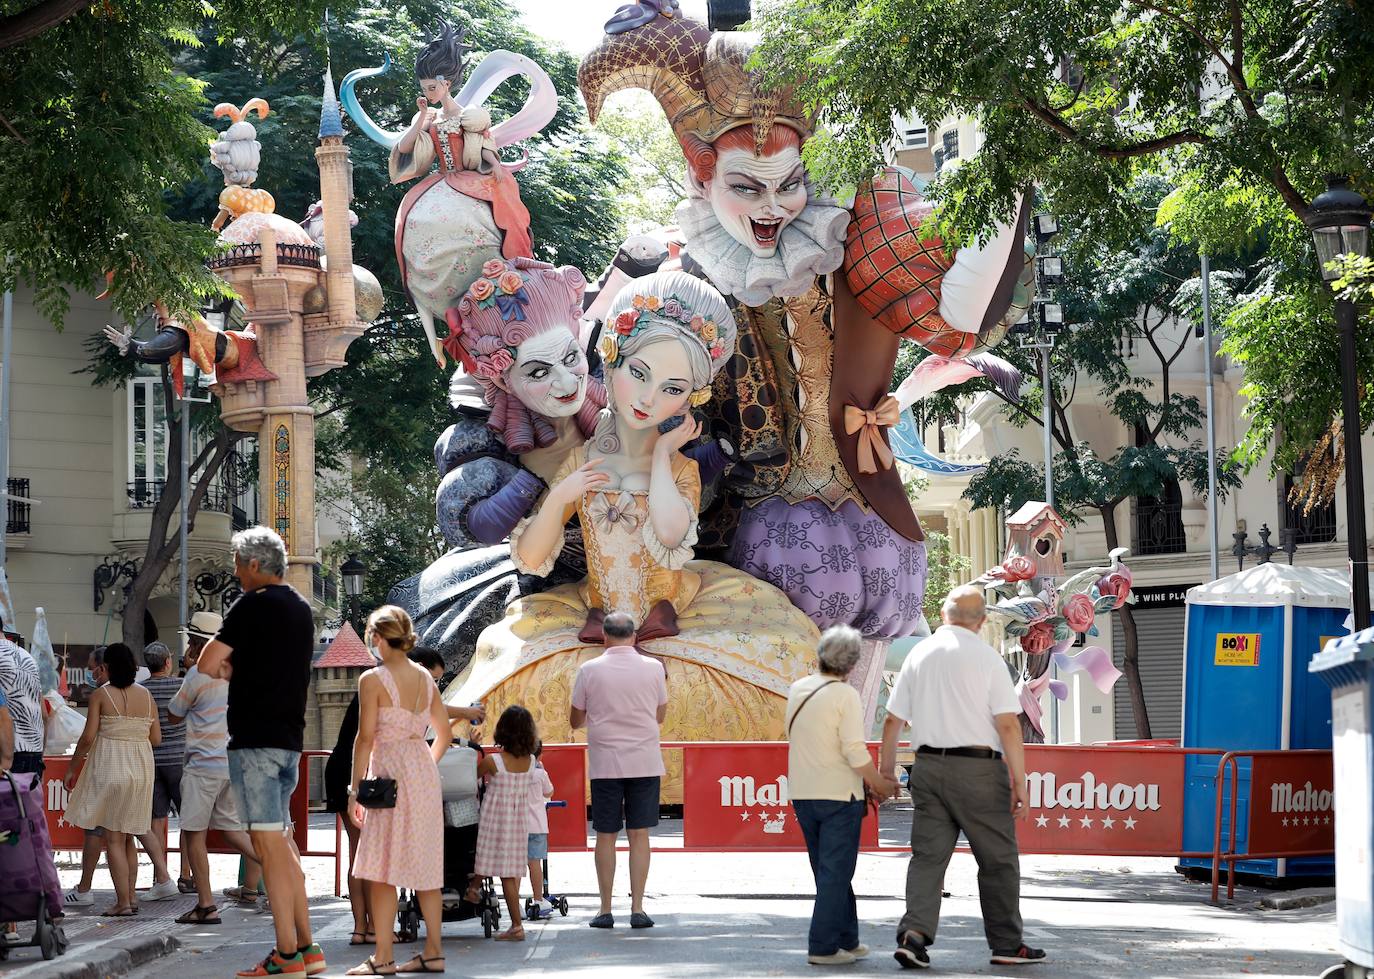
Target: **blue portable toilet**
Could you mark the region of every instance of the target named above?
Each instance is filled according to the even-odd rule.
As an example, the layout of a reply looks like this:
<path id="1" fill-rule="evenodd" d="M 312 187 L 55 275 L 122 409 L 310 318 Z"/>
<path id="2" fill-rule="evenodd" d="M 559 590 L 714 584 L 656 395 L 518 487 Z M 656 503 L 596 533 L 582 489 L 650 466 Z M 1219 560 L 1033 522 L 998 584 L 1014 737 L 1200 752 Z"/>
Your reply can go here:
<path id="1" fill-rule="evenodd" d="M 1225 750 L 1328 749 L 1332 746 L 1330 693 L 1326 684 L 1308 672 L 1308 664 L 1330 638 L 1348 634 L 1349 578 L 1343 570 L 1297 567 L 1267 563 L 1194 587 L 1187 592 L 1182 746 Z M 1215 832 L 1217 757 L 1192 755 L 1186 760 L 1184 848 L 1191 851 L 1211 850 Z M 1330 856 L 1239 861 L 1236 871 L 1270 878 L 1331 876 L 1335 870 Z M 1236 831 L 1238 852 L 1245 849 L 1250 805 L 1250 763 L 1240 758 Z M 1229 794 L 1223 796 L 1222 848 L 1229 849 L 1227 818 Z M 1184 868 L 1209 868 L 1210 860 L 1191 858 L 1180 861 Z"/>

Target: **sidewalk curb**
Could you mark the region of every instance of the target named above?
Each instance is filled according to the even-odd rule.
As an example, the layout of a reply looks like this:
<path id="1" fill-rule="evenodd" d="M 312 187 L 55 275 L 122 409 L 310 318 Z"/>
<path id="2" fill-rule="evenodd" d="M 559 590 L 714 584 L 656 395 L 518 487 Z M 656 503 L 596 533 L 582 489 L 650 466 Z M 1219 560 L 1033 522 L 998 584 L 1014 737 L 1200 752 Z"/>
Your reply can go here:
<path id="1" fill-rule="evenodd" d="M 116 939 L 79 951 L 71 951 L 48 962 L 43 974 L 46 979 L 102 979 L 126 974 L 139 966 L 175 952 L 181 944 L 174 936 L 163 934 Z"/>
<path id="2" fill-rule="evenodd" d="M 1290 892 L 1270 895 L 1263 898 L 1260 903 L 1264 908 L 1272 910 L 1289 910 L 1316 906 L 1335 901 L 1336 894 L 1334 888 L 1309 888 Z"/>

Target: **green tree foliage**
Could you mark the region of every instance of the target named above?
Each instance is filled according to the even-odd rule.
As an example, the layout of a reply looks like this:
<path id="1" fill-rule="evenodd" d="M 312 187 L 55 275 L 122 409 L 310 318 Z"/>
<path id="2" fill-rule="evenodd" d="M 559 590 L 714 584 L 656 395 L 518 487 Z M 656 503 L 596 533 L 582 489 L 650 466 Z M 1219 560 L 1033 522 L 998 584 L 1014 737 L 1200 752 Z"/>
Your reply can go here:
<path id="1" fill-rule="evenodd" d="M 666 121 L 659 105 L 647 93 L 632 91 L 616 95 L 599 118 L 595 128 L 606 135 L 627 158 L 627 173 L 617 188 L 621 210 L 629 233 L 643 233 L 674 223 L 674 213 L 678 203 L 687 197 L 686 168 L 681 148 Z"/>
<path id="2" fill-rule="evenodd" d="M 201 265 L 216 245 L 209 227 L 177 221 L 169 214 L 163 197 L 199 173 L 212 133 L 197 115 L 205 99 L 202 82 L 176 68 L 175 56 L 208 40 L 269 32 L 291 36 L 318 23 L 326 4 L 315 0 L 286 4 L 255 0 L 237 0 L 214 8 L 197 0 L 110 0 L 84 8 L 19 44 L 0 44 L 0 200 L 0 290 L 22 282 L 34 288 L 41 310 L 60 325 L 71 291 L 86 291 L 116 269 L 113 306 L 131 322 L 156 297 L 176 308 L 192 308 L 217 286 Z M 7 27 L 52 5 L 52 1 L 0 0 L 0 23 Z"/>
<path id="3" fill-rule="evenodd" d="M 1338 412 L 1337 345 L 1330 324 L 1330 298 L 1320 286 L 1302 219 L 1328 172 L 1346 172 L 1368 197 L 1374 188 L 1374 6 L 1342 0 L 1199 0 L 777 0 L 760 10 L 755 24 L 765 37 L 756 61 L 775 78 L 796 82 L 801 99 L 821 113 L 827 129 L 805 151 L 812 174 L 832 185 L 852 183 L 871 173 L 893 135 L 894 119 L 914 115 L 934 125 L 949 117 L 975 116 L 985 137 L 979 154 L 936 182 L 942 231 L 958 242 L 977 238 L 1010 213 L 1018 189 L 1038 183 L 1054 212 L 1088 217 L 1114 240 L 1129 238 L 1138 219 L 1130 190 L 1142 174 L 1164 174 L 1176 188 L 1160 214 L 1178 240 L 1216 256 L 1263 256 L 1224 320 L 1226 351 L 1246 367 L 1251 428 L 1238 456 L 1249 467 L 1261 462 L 1277 436 L 1277 465 L 1291 468 Z M 1374 372 L 1374 344 L 1364 343 L 1360 353 L 1362 374 Z"/>
<path id="4" fill-rule="evenodd" d="M 1175 484 L 1188 484 L 1200 495 L 1207 492 L 1208 462 L 1200 431 L 1205 419 L 1198 395 L 1180 390 L 1175 379 L 1181 357 L 1200 352 L 1190 324 L 1200 319 L 1200 281 L 1197 257 L 1156 224 L 1156 210 L 1169 187 L 1149 177 L 1138 182 L 1126 195 L 1136 216 L 1135 236 L 1113 244 L 1090 219 L 1065 222 L 1056 244 L 1064 260 L 1066 283 L 1059 291 L 1067 322 L 1078 325 L 1059 335 L 1051 357 L 1055 507 L 1070 523 L 1099 518 L 1109 550 L 1120 545 L 1117 520 L 1134 500 L 1143 505 L 1164 498 Z M 1043 459 L 1031 461 L 1014 452 L 993 458 L 985 471 L 971 478 L 965 496 L 976 507 L 992 506 L 1010 512 L 1044 495 Z M 998 351 L 1019 365 L 1028 380 L 1020 401 L 1011 401 L 983 380 L 942 391 L 930 411 L 973 391 L 985 389 L 1002 402 L 1004 415 L 1014 426 L 1042 426 L 1040 352 L 1007 344 Z M 1124 660 L 1139 736 L 1148 737 L 1149 724 L 1139 677 L 1135 628 L 1129 606 L 1120 610 L 1126 641 Z M 1234 285 L 1248 270 L 1222 268 L 1211 273 L 1214 308 L 1226 311 L 1234 300 Z M 1109 454 L 1103 454 L 1099 404 L 1106 407 L 1122 444 Z M 1216 475 L 1219 494 L 1239 483 L 1237 467 L 1222 456 Z"/>
<path id="5" fill-rule="evenodd" d="M 940 622 L 942 605 L 952 588 L 969 579 L 971 570 L 970 559 L 951 550 L 949 535 L 927 529 L 925 538 L 927 569 L 926 588 L 923 601 L 923 612 L 927 621 L 933 627 Z"/>

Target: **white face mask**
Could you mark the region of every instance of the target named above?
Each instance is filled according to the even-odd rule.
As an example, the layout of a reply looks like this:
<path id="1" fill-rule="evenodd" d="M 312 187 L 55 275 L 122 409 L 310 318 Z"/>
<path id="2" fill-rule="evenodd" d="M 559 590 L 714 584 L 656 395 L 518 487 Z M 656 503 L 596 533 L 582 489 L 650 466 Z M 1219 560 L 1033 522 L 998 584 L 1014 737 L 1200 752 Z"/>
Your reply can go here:
<path id="1" fill-rule="evenodd" d="M 504 378 L 508 390 L 532 412 L 550 418 L 571 417 L 581 409 L 585 400 L 588 365 L 585 354 L 574 332 L 554 329 L 527 339 L 517 347 L 515 362 L 507 371 Z"/>
<path id="2" fill-rule="evenodd" d="M 808 197 L 799 150 L 789 146 L 774 154 L 758 157 L 743 149 L 728 149 L 719 154 L 711 181 L 703 190 L 718 220 L 732 237 L 746 246 L 758 257 L 769 257 L 776 252 L 783 229 L 806 208 Z"/>

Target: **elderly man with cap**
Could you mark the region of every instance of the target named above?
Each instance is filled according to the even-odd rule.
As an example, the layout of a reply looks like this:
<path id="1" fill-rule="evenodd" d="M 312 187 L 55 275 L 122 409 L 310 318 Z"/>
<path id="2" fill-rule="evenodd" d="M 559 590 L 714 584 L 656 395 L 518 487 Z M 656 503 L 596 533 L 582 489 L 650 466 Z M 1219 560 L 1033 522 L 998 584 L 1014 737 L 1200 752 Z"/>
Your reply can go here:
<path id="1" fill-rule="evenodd" d="M 987 615 L 982 590 L 966 585 L 952 590 L 942 606 L 943 625 L 912 649 L 898 674 L 887 703 L 879 770 L 889 778 L 895 774 L 895 749 L 903 728 L 910 723 L 916 755 L 909 782 L 914 814 L 906 891 L 906 911 L 899 924 L 895 957 L 904 968 L 929 968 L 928 946 L 934 943 L 940 910 L 942 880 L 961 830 L 978 862 L 978 882 L 985 932 L 994 965 L 1019 965 L 1046 961 L 1045 951 L 1025 945 L 1019 903 L 1019 857 L 1014 821 L 1027 813 L 1028 796 L 1019 703 L 1003 657 L 977 634 Z"/>
<path id="2" fill-rule="evenodd" d="M 207 836 L 210 829 L 220 830 L 231 845 L 250 860 L 248 880 L 261 876 L 250 838 L 240 818 L 230 783 L 227 752 L 228 732 L 227 721 L 228 681 L 202 674 L 193 662 L 221 625 L 221 616 L 208 612 L 195 612 L 187 630 L 187 659 L 193 661 L 168 708 L 169 718 L 175 722 L 185 720 L 185 761 L 181 784 L 180 825 L 198 904 L 176 919 L 178 923 L 208 925 L 220 922 L 210 880 Z"/>

